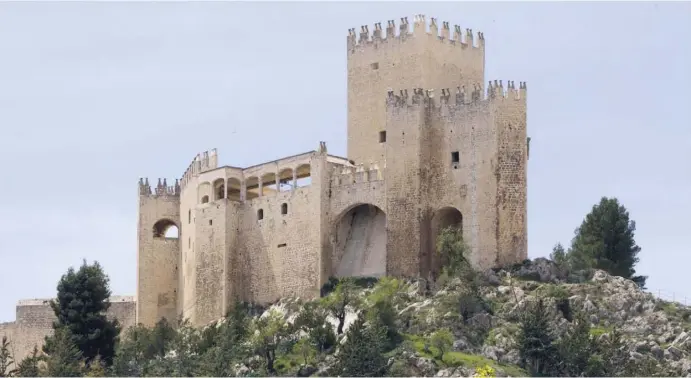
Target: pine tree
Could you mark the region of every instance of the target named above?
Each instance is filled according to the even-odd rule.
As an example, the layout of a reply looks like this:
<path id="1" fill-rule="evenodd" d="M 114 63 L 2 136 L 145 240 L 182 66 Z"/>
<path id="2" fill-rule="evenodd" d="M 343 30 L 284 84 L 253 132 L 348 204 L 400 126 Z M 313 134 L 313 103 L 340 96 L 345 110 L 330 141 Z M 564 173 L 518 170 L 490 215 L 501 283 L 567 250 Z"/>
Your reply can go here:
<path id="1" fill-rule="evenodd" d="M 84 370 L 84 365 L 82 361 L 82 355 L 80 351 L 73 341 L 74 337 L 70 333 L 69 329 L 65 327 L 54 328 L 54 334 L 51 339 L 52 343 L 43 349 L 47 356 L 46 361 L 46 375 L 52 377 L 81 377 Z"/>
<path id="2" fill-rule="evenodd" d="M 595 205 L 577 230 L 569 254 L 569 258 L 576 267 L 596 268 L 604 270 L 611 274 L 634 280 L 639 286 L 645 287 L 646 276 L 636 276 L 634 267 L 639 261 L 638 254 L 641 249 L 634 240 L 635 222 L 630 220 L 629 213 L 623 205 L 615 198 L 603 197 L 599 204 Z"/>
<path id="3" fill-rule="evenodd" d="M 231 312 L 226 317 L 225 321 L 218 331 L 213 340 L 213 345 L 205 352 L 203 365 L 204 369 L 203 374 L 211 376 L 232 376 L 234 373 L 233 365 L 248 354 L 244 343 L 247 339 L 249 334 L 248 330 L 250 326 L 249 318 L 245 306 L 240 303 L 236 303 Z"/>
<path id="4" fill-rule="evenodd" d="M 337 358 L 337 362 L 335 368 L 335 374 L 342 376 L 382 376 L 386 373 L 387 359 L 384 353 L 387 340 L 387 328 L 375 320 L 367 326 L 365 312 L 361 312 L 355 322 L 351 325 L 346 334 L 346 340 L 340 348 Z"/>
<path id="5" fill-rule="evenodd" d="M 538 301 L 531 306 L 522 317 L 520 324 L 521 330 L 517 342 L 522 365 L 531 373 L 538 376 L 551 375 L 556 361 L 557 351 L 554 342 L 554 338 L 551 333 L 548 321 L 548 314 L 541 297 Z"/>
<path id="6" fill-rule="evenodd" d="M 7 337 L 3 335 L 0 345 L 0 377 L 4 377 L 11 376 L 15 371 L 10 369 L 14 362 L 11 351 L 10 344 Z"/>
<path id="7" fill-rule="evenodd" d="M 97 262 L 89 266 L 85 260 L 77 272 L 72 267 L 62 277 L 57 286 L 57 299 L 51 302 L 51 306 L 57 318 L 53 325 L 53 329 L 67 328 L 74 344 L 88 363 L 99 354 L 106 366 L 112 365 L 115 347 L 120 331 L 119 321 L 107 319 L 106 312 L 110 305 L 108 301 L 111 293 L 109 289 L 109 279 Z M 47 337 L 44 348 L 50 348 L 54 337 Z"/>
<path id="8" fill-rule="evenodd" d="M 25 358 L 19 363 L 14 375 L 21 377 L 38 377 L 40 374 L 39 363 L 42 359 L 42 357 L 39 353 L 39 348 L 35 345 L 31 355 Z"/>
<path id="9" fill-rule="evenodd" d="M 592 359 L 596 352 L 596 348 L 595 341 L 590 334 L 590 323 L 583 312 L 578 312 L 575 317 L 572 326 L 561 339 L 558 344 L 559 356 L 557 373 L 561 376 L 581 376 L 584 374 L 589 374 L 589 367 Z"/>

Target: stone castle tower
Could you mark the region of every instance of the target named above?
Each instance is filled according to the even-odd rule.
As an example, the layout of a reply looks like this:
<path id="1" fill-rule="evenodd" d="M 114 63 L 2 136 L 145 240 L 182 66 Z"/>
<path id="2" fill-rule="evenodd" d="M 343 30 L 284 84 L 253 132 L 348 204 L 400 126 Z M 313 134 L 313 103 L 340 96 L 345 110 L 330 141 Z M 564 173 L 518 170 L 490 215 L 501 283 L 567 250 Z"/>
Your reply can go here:
<path id="1" fill-rule="evenodd" d="M 439 270 L 440 259 L 435 252 L 435 237 L 444 226 L 460 227 L 471 250 L 471 261 L 480 269 L 518 262 L 527 258 L 527 185 L 526 84 L 497 81 L 484 85 L 485 38 L 482 34 L 417 15 L 412 26 L 405 17 L 397 27 L 392 19 L 383 30 L 381 23 L 350 31 L 347 37 L 348 73 L 348 125 L 347 158 L 329 155 L 323 142 L 316 150 L 249 167 L 219 166 L 215 149 L 196 156 L 179 181 L 159 180 L 153 187 L 146 178 L 139 182 L 138 268 L 136 320 L 149 326 L 162 317 L 175 320 L 180 314 L 199 326 L 222 317 L 235 299 L 266 303 L 285 295 L 318 296 L 320 287 L 331 276 L 383 275 L 426 276 Z M 176 235 L 166 233 L 177 228 Z"/>
<path id="2" fill-rule="evenodd" d="M 265 303 L 287 295 L 318 296 L 320 287 L 331 276 L 427 276 L 439 270 L 440 258 L 435 252 L 434 238 L 444 226 L 460 227 L 471 251 L 470 260 L 480 269 L 523 261 L 527 256 L 527 185 L 526 84 L 494 81 L 484 86 L 485 38 L 469 30 L 417 16 L 411 29 L 406 17 L 397 25 L 388 20 L 385 32 L 381 24 L 350 31 L 347 38 L 348 74 L 348 158 L 329 155 L 323 142 L 316 150 L 245 168 L 219 165 L 215 149 L 195 156 L 180 180 L 159 180 L 153 184 L 142 178 L 139 183 L 137 295 L 133 297 L 112 297 L 108 316 L 119 319 L 126 329 L 136 323 L 152 325 L 162 317 L 173 320 L 182 315 L 199 326 L 222 317 L 235 299 Z M 18 362 L 52 331 L 53 314 L 46 298 L 19 301 L 15 322 L 0 323 L 0 337 L 8 336 L 13 343 Z"/>

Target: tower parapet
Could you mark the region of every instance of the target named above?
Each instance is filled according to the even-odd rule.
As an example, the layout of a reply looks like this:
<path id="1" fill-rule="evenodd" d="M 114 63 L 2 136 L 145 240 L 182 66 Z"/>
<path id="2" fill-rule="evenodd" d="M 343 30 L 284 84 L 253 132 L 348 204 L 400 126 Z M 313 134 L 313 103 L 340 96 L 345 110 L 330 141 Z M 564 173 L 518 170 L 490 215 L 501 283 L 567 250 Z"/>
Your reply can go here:
<path id="1" fill-rule="evenodd" d="M 158 182 L 153 191 L 148 178 L 139 178 L 139 194 L 142 196 L 179 196 L 181 189 L 180 184 L 178 179 L 175 180 L 175 184 L 170 186 L 167 183 L 167 179 L 163 178 L 164 179 L 159 178 Z"/>
<path id="2" fill-rule="evenodd" d="M 375 45 L 393 40 L 401 41 L 413 37 L 429 37 L 439 43 L 458 46 L 461 48 L 467 48 L 484 49 L 484 34 L 481 32 L 473 33 L 472 29 L 467 28 L 464 30 L 458 25 L 453 25 L 453 38 L 452 38 L 450 25 L 448 21 L 442 21 L 440 30 L 437 18 L 430 18 L 430 22 L 428 23 L 425 15 L 419 14 L 414 16 L 413 28 L 412 31 L 407 17 L 401 17 L 398 29 L 395 20 L 388 20 L 385 34 L 384 36 L 381 22 L 375 23 L 371 35 L 369 25 L 362 25 L 358 33 L 355 28 L 349 29 L 347 40 L 348 51 L 354 52 L 359 48 L 363 48 L 371 45 Z M 475 36 L 477 36 L 477 43 L 475 43 Z"/>
<path id="3" fill-rule="evenodd" d="M 464 86 L 457 86 L 453 94 L 450 88 L 442 88 L 438 95 L 434 89 L 413 88 L 410 92 L 406 89 L 396 92 L 392 90 L 388 91 L 386 102 L 388 107 L 403 107 L 413 105 L 455 105 L 460 106 L 472 104 L 480 102 L 487 102 L 506 101 L 511 100 L 525 103 L 527 94 L 527 84 L 520 81 L 517 89 L 513 81 L 508 81 L 505 88 L 502 80 L 489 81 L 486 91 L 483 90 L 480 84 L 475 84 L 469 89 Z"/>
<path id="4" fill-rule="evenodd" d="M 181 181 L 181 187 L 184 189 L 191 179 L 201 173 L 218 168 L 218 158 L 217 151 L 215 148 L 196 155 L 183 174 Z"/>
<path id="5" fill-rule="evenodd" d="M 332 186 L 335 187 L 354 184 L 358 183 L 379 181 L 383 179 L 382 171 L 378 164 L 374 163 L 368 165 L 360 164 L 354 167 L 350 166 L 336 166 L 332 175 Z"/>

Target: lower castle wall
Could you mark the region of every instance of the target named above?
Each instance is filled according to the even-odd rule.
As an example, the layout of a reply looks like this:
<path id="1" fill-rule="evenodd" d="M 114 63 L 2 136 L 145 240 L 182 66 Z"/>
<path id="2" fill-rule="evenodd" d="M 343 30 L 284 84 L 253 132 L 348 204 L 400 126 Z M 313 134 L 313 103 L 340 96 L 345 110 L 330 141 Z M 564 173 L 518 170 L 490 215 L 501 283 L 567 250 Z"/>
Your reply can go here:
<path id="1" fill-rule="evenodd" d="M 11 343 L 12 352 L 17 363 L 32 353 L 35 345 L 41 350 L 45 337 L 52 334 L 52 324 L 56 318 L 52 309 L 49 304 L 49 299 L 20 300 L 16 308 L 16 322 L 0 323 L 0 337 L 7 336 Z M 125 330 L 135 324 L 136 303 L 133 297 L 121 297 L 115 296 L 110 298 L 111 306 L 107 313 L 108 318 L 119 320 L 124 335 Z"/>
<path id="2" fill-rule="evenodd" d="M 321 238 L 320 229 L 315 226 L 315 220 L 319 219 L 320 197 L 317 185 L 311 185 L 290 191 L 277 193 L 271 196 L 260 197 L 246 202 L 240 216 L 239 230 L 237 234 L 236 253 L 241 267 L 242 285 L 245 289 L 241 299 L 254 302 L 267 303 L 286 295 L 311 296 L 318 294 L 318 288 Z M 287 214 L 281 213 L 283 204 L 287 204 Z M 263 210 L 263 219 L 258 219 L 259 210 Z"/>

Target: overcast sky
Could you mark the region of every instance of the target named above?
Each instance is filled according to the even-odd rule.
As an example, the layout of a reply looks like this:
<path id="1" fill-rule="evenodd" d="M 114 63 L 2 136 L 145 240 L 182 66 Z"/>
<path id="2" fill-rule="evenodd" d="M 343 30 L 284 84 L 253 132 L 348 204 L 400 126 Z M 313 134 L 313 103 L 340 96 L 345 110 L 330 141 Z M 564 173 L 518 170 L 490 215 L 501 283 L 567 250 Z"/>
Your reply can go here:
<path id="1" fill-rule="evenodd" d="M 486 78 L 529 82 L 528 127 L 532 140 L 529 167 L 529 257 L 547 256 L 556 242 L 568 243 L 588 210 L 603 196 L 618 196 L 637 223 L 636 239 L 642 249 L 639 273 L 649 275 L 649 288 L 691 300 L 688 269 L 691 264 L 688 219 L 691 208 L 691 3 L 116 3 L 105 4 L 78 2 L 34 3 L 0 2 L 0 156 L 5 165 L 0 191 L 0 322 L 13 320 L 17 299 L 55 296 L 56 282 L 69 266 L 77 266 L 84 258 L 101 262 L 109 274 L 114 294 L 135 295 L 136 267 L 137 181 L 140 176 L 179 178 L 196 153 L 218 147 L 221 164 L 246 166 L 313 149 L 324 139 L 331 154 L 346 155 L 346 35 L 349 28 L 421 13 L 484 33 L 486 40 Z"/>

